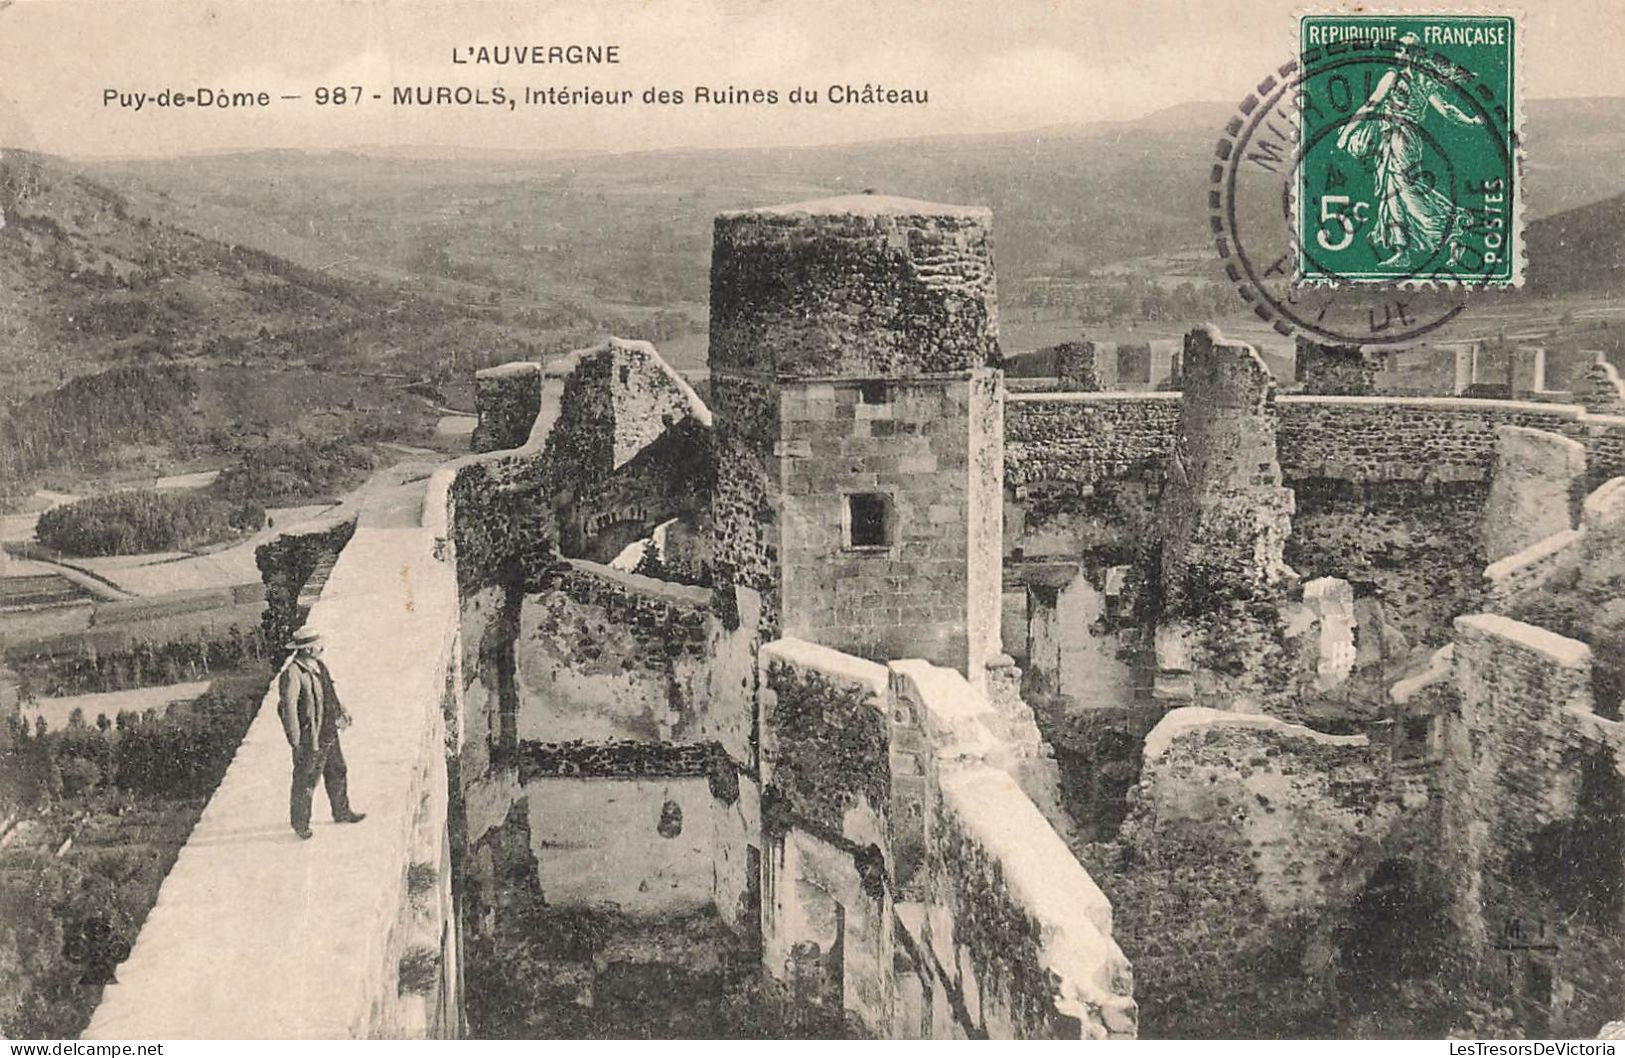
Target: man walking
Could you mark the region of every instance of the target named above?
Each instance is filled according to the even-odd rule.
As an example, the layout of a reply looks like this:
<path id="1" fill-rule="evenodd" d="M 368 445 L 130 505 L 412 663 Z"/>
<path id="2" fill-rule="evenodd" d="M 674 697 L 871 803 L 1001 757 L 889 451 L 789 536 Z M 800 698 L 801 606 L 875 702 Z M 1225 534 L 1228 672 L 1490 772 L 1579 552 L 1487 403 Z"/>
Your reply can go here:
<path id="1" fill-rule="evenodd" d="M 279 673 L 279 716 L 294 756 L 290 800 L 290 823 L 301 840 L 313 837 L 309 825 L 313 792 L 319 778 L 324 784 L 335 823 L 356 823 L 364 819 L 364 813 L 353 812 L 348 802 L 347 769 L 339 742 L 339 732 L 351 722 L 336 694 L 330 673 L 321 659 L 321 636 L 307 625 L 296 631 L 287 646 L 294 652 Z"/>

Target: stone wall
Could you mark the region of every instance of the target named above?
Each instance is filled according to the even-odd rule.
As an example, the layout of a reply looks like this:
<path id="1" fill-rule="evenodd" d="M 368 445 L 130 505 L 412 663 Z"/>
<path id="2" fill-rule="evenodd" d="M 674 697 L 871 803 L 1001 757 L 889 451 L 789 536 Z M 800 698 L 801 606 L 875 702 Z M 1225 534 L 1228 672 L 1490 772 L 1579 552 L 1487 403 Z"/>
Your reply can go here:
<path id="1" fill-rule="evenodd" d="M 1366 484 L 1397 481 L 1446 482 L 1488 480 L 1494 459 L 1496 428 L 1506 425 L 1530 427 L 1566 435 L 1578 430 L 1580 411 L 1572 406 L 1456 398 L 1428 398 L 1299 396 L 1280 398 L 1280 454 L 1283 473 L 1289 482 L 1305 478 L 1325 478 Z"/>
<path id="2" fill-rule="evenodd" d="M 1281 485 L 1281 468 L 1276 456 L 1276 421 L 1274 384 L 1267 367 L 1249 345 L 1223 342 L 1213 329 L 1197 329 L 1188 336 L 1184 360 L 1185 382 L 1168 489 L 1163 494 L 1164 525 L 1161 578 L 1163 608 L 1169 615 L 1203 611 L 1232 600 L 1268 596 L 1293 573 L 1281 557 L 1293 510 L 1292 492 Z"/>
<path id="3" fill-rule="evenodd" d="M 762 760 L 764 829 L 769 841 L 764 899 L 764 958 L 771 973 L 839 981 L 845 1009 L 870 1032 L 885 1035 L 1099 1038 L 1134 1034 L 1134 1010 L 1128 965 L 1111 941 L 1111 909 L 1016 778 L 1028 757 L 994 703 L 962 674 L 918 660 L 878 664 L 795 639 L 763 646 Z"/>
<path id="4" fill-rule="evenodd" d="M 750 628 L 737 624 L 731 629 L 712 611 L 710 590 L 665 582 L 577 560 L 565 560 L 547 571 L 521 602 L 514 645 L 515 735 L 520 741 L 599 742 L 629 739 L 658 743 L 721 742 L 737 760 L 747 760 L 750 725 Z"/>
<path id="5" fill-rule="evenodd" d="M 711 454 L 708 446 L 712 415 L 685 380 L 660 357 L 650 343 L 611 338 L 604 344 L 571 353 L 557 416 L 547 435 L 542 487 L 555 509 L 564 554 L 604 560 L 666 519 L 698 509 L 711 486 Z"/>
<path id="6" fill-rule="evenodd" d="M 652 528 L 675 518 L 694 520 L 709 503 L 714 479 L 711 429 L 695 418 L 687 418 L 676 423 L 590 491 L 572 491 L 563 502 L 558 514 L 561 553 L 600 562 L 610 561 L 628 545 L 649 535 Z"/>
<path id="7" fill-rule="evenodd" d="M 711 278 L 710 364 L 712 371 L 798 378 L 839 376 L 876 378 L 965 371 L 997 362 L 997 318 L 987 209 L 941 205 L 875 195 L 855 195 L 827 200 L 722 214 L 716 219 Z"/>
<path id="8" fill-rule="evenodd" d="M 1367 395 L 1375 392 L 1378 375 L 1382 372 L 1387 356 L 1382 350 L 1368 351 L 1359 346 L 1326 344 L 1301 336 L 1295 341 L 1294 374 L 1299 393 L 1322 395 Z"/>
<path id="9" fill-rule="evenodd" d="M 1380 601 L 1390 625 L 1410 643 L 1441 645 L 1451 639 L 1450 619 L 1482 606 L 1480 529 L 1494 461 L 1496 429 L 1506 426 L 1536 429 L 1581 442 L 1586 448 L 1586 485 L 1593 487 L 1625 471 L 1625 420 L 1587 414 L 1576 406 L 1468 399 L 1286 395 L 1275 399 L 1282 480 L 1296 495 L 1296 511 L 1283 557 L 1302 577 L 1337 576 L 1351 581 L 1361 597 Z M 1110 566 L 1149 561 L 1143 544 L 1156 529 L 1153 502 L 1168 467 L 1179 419 L 1180 395 L 1034 393 L 1009 396 L 1006 411 L 1006 480 L 1013 500 L 1007 508 L 1007 576 L 1026 581 L 1021 562 L 1032 559 L 1081 561 L 1096 579 Z"/>
<path id="10" fill-rule="evenodd" d="M 1481 614 L 1457 618 L 1453 676 L 1462 697 L 1458 714 L 1446 717 L 1444 733 L 1446 772 L 1443 778 L 1444 804 L 1442 847 L 1456 882 L 1454 919 L 1465 940 L 1482 948 L 1501 935 L 1503 922 L 1519 902 L 1517 889 L 1544 834 L 1576 815 L 1580 791 L 1579 738 L 1563 720 L 1565 708 L 1591 709 L 1591 651 L 1584 644 L 1499 615 Z"/>
<path id="11" fill-rule="evenodd" d="M 1527 427 L 1574 438 L 1587 446 L 1588 462 L 1604 461 L 1592 470 L 1592 479 L 1618 463 L 1625 438 L 1625 422 L 1606 415 L 1590 415 L 1573 405 L 1435 397 L 1281 395 L 1274 401 L 1279 420 L 1278 446 L 1283 478 L 1289 484 L 1308 478 L 1323 478 L 1354 483 L 1488 481 L 1493 464 L 1496 428 L 1503 426 Z M 1025 393 L 1009 396 L 1006 420 L 1006 476 L 1013 485 L 1055 479 L 1091 484 L 1108 478 L 1159 478 L 1172 447 L 1179 416 L 1180 394 Z"/>
<path id="12" fill-rule="evenodd" d="M 541 410 L 545 377 L 542 364 L 520 361 L 481 370 L 475 373 L 475 401 L 478 420 L 470 441 L 473 452 L 480 453 L 521 447 L 526 442 Z"/>
<path id="13" fill-rule="evenodd" d="M 1625 587 L 1625 476 L 1608 480 L 1585 498 L 1581 514 L 1581 526 L 1584 536 L 1581 552 L 1580 588 L 1598 602 Z"/>
<path id="14" fill-rule="evenodd" d="M 775 801 L 775 810 L 799 827 L 858 846 L 884 846 L 884 816 L 891 797 L 887 715 L 885 709 L 886 671 L 882 666 L 804 641 L 788 639 L 763 647 L 760 653 L 761 675 L 760 709 L 761 769 L 765 798 Z"/>
<path id="15" fill-rule="evenodd" d="M 621 467 L 677 422 L 692 417 L 709 426 L 710 414 L 689 385 L 658 354 L 650 343 L 612 338 L 601 344 L 568 354 L 571 367 L 565 380 L 558 417 L 548 435 L 549 477 L 554 491 L 589 487 Z"/>
<path id="16" fill-rule="evenodd" d="M 1127 479 L 1161 481 L 1180 417 L 1179 393 L 1136 394 L 1118 393 L 1070 394 L 1035 394 L 1015 394 L 1006 399 L 1005 481 L 1015 487 L 1058 481 L 1089 487 L 1106 480 Z"/>
<path id="17" fill-rule="evenodd" d="M 1491 562 L 1513 554 L 1552 535 L 1572 528 L 1585 474 L 1585 445 L 1560 435 L 1522 427 L 1504 426 L 1497 428 L 1495 454 L 1490 488 L 1482 518 L 1483 555 Z"/>
<path id="18" fill-rule="evenodd" d="M 994 706 L 958 674 L 917 660 L 890 665 L 894 794 L 892 832 L 902 902 L 897 905 L 908 964 L 934 986 L 922 991 L 949 1005 L 962 1034 L 999 1038 L 1103 1038 L 1133 1036 L 1136 1022 L 1131 969 L 1112 938 L 1112 907 L 1017 779 L 1022 754 L 996 730 L 1001 725 Z"/>
<path id="19" fill-rule="evenodd" d="M 286 644 L 294 630 L 303 624 L 315 597 L 319 595 L 321 584 L 311 582 L 318 577 L 323 580 L 354 533 L 357 522 L 353 516 L 313 530 L 281 534 L 256 549 L 254 557 L 264 585 L 265 608 L 260 619 L 273 663 L 279 664 L 287 654 Z"/>
<path id="20" fill-rule="evenodd" d="M 1143 769 L 1117 844 L 1090 846 L 1085 860 L 1114 903 L 1118 940 L 1134 960 L 1144 1035 L 1164 1037 L 1299 1037 L 1326 1034 L 1330 1027 L 1345 914 L 1379 864 L 1394 854 L 1396 830 L 1422 805 L 1407 805 L 1388 791 L 1385 747 L 1372 747 L 1364 736 L 1331 736 L 1271 717 L 1188 707 L 1169 712 L 1145 739 Z"/>
<path id="21" fill-rule="evenodd" d="M 611 908 L 631 915 L 653 915 L 711 907 L 716 901 L 717 818 L 730 812 L 713 795 L 706 777 L 658 777 L 622 779 L 538 778 L 523 783 L 523 796 L 528 805 L 530 847 L 537 864 L 536 880 L 542 898 L 554 907 Z"/>
<path id="22" fill-rule="evenodd" d="M 1603 353 L 1598 353 L 1595 361 L 1583 374 L 1576 388 L 1576 396 L 1587 410 L 1595 414 L 1614 416 L 1625 414 L 1625 388 L 1618 371 Z"/>
<path id="23" fill-rule="evenodd" d="M 1584 536 L 1580 530 L 1570 529 L 1555 533 L 1521 550 L 1490 564 L 1484 570 L 1486 606 L 1494 612 L 1504 612 L 1522 597 L 1549 584 L 1567 572 L 1579 567 L 1581 559 L 1580 544 Z"/>
<path id="24" fill-rule="evenodd" d="M 733 582 L 760 592 L 764 600 L 762 636 L 766 639 L 776 638 L 780 630 L 780 582 L 777 558 L 780 546 L 781 528 L 774 501 L 780 477 L 776 449 L 780 439 L 779 412 L 780 388 L 776 380 L 714 372 L 709 393 L 715 410 L 713 449 L 716 471 L 707 523 L 717 583 Z"/>
<path id="25" fill-rule="evenodd" d="M 438 471 L 431 479 L 425 500 L 425 526 L 437 536 L 437 548 L 455 560 L 460 595 L 466 597 L 498 583 L 515 590 L 548 566 L 555 556 L 557 535 L 544 476 L 546 440 L 559 412 L 564 385 L 562 377 L 571 364 L 554 362 L 541 371 L 539 410 L 521 444 L 515 447 L 474 454 Z M 510 393 L 522 379 L 528 388 L 529 371 L 521 363 L 508 375 L 499 375 L 503 393 Z"/>

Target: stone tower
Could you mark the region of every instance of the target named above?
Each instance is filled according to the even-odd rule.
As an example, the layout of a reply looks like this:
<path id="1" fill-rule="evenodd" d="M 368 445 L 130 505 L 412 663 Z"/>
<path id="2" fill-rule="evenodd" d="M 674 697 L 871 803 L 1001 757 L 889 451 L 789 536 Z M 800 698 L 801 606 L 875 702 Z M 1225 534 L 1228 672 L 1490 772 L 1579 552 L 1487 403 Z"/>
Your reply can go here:
<path id="1" fill-rule="evenodd" d="M 764 593 L 764 635 L 794 636 L 872 659 L 918 657 L 958 669 L 975 681 L 999 650 L 1002 510 L 1002 376 L 998 369 L 997 315 L 987 210 L 866 195 L 722 214 L 716 220 L 711 285 L 710 361 L 717 467 L 712 515 L 713 549 L 721 574 Z"/>

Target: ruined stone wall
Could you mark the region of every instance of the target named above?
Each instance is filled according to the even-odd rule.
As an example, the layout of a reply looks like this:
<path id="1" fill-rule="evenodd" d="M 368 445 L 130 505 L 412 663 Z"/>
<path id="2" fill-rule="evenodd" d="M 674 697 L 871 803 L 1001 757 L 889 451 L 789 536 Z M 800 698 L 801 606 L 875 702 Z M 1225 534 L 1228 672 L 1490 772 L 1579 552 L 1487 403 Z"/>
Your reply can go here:
<path id="1" fill-rule="evenodd" d="M 1094 392 L 1104 389 L 1100 351 L 1095 342 L 1087 341 L 1065 342 L 1054 347 L 1055 369 L 1060 388 L 1072 391 Z M 1115 362 L 1111 366 L 1115 373 Z"/>
<path id="2" fill-rule="evenodd" d="M 1625 384 L 1613 364 L 1607 360 L 1606 355 L 1599 352 L 1593 364 L 1584 371 L 1576 386 L 1576 397 L 1591 413 L 1614 416 L 1625 414 Z"/>
<path id="3" fill-rule="evenodd" d="M 1281 398 L 1279 446 L 1283 472 L 1288 481 L 1309 478 L 1325 478 L 1366 484 L 1397 481 L 1488 481 L 1494 457 L 1496 428 L 1505 425 L 1529 427 L 1564 434 L 1577 430 L 1578 411 L 1570 406 L 1451 398 L 1416 398 L 1300 396 Z"/>
<path id="4" fill-rule="evenodd" d="M 1483 603 L 1481 527 L 1494 458 L 1497 427 L 1526 426 L 1584 442 L 1589 487 L 1620 473 L 1625 453 L 1625 421 L 1586 415 L 1573 406 L 1445 398 L 1290 396 L 1277 397 L 1279 459 L 1283 481 L 1295 492 L 1296 510 L 1283 557 L 1304 578 L 1330 575 L 1349 579 L 1362 597 L 1379 598 L 1393 627 L 1412 644 L 1449 642 L 1451 618 Z M 1178 425 L 1179 394 L 1021 394 L 1007 398 L 1005 475 L 1014 499 L 1006 513 L 1010 575 L 1023 579 L 1019 559 L 1078 559 L 1098 578 L 1109 565 L 1135 562 L 1134 544 L 1155 529 L 1154 502 Z"/>
<path id="5" fill-rule="evenodd" d="M 1093 1038 L 1133 1035 L 1134 1011 L 1127 962 L 1111 942 L 1110 907 L 1015 778 L 1023 753 L 1000 733 L 1004 716 L 980 690 L 955 671 L 913 659 L 884 666 L 793 639 L 762 647 L 763 821 L 769 845 L 764 893 L 764 958 L 771 973 L 800 973 L 792 965 L 815 964 L 842 982 L 845 1007 L 871 1032 L 899 1035 Z"/>
<path id="6" fill-rule="evenodd" d="M 1239 598 L 1266 597 L 1291 571 L 1281 557 L 1293 510 L 1292 492 L 1281 485 L 1281 468 L 1276 455 L 1276 421 L 1274 384 L 1266 365 L 1248 345 L 1222 342 L 1215 331 L 1198 329 L 1188 336 L 1184 360 L 1185 386 L 1169 484 L 1162 501 L 1165 518 L 1161 573 L 1163 606 L 1168 612 L 1201 611 Z"/>
<path id="7" fill-rule="evenodd" d="M 1625 415 L 1588 415 L 1583 420 L 1586 430 L 1584 439 L 1587 451 L 1587 485 L 1593 488 L 1610 479 L 1625 474 Z"/>
<path id="8" fill-rule="evenodd" d="M 1504 426 L 1497 429 L 1495 455 L 1490 489 L 1485 504 L 1481 527 L 1484 557 L 1492 562 L 1515 553 L 1550 536 L 1572 528 L 1585 477 L 1585 445 L 1560 435 L 1521 427 Z"/>
<path id="9" fill-rule="evenodd" d="M 712 609 L 709 590 L 673 584 L 576 560 L 565 560 L 547 571 L 520 604 L 513 646 L 514 737 L 520 741 L 605 743 L 626 739 L 657 744 L 720 742 L 737 761 L 749 760 L 751 643 L 754 626 L 736 622 L 731 629 Z"/>
<path id="10" fill-rule="evenodd" d="M 780 628 L 780 585 L 778 558 L 781 529 L 774 500 L 779 480 L 777 450 L 780 434 L 778 418 L 780 387 L 772 379 L 726 374 L 712 374 L 710 394 L 715 413 L 714 450 L 716 472 L 709 513 L 708 527 L 716 577 L 719 583 L 734 582 L 758 591 L 764 596 L 763 639 L 777 638 Z"/>
<path id="11" fill-rule="evenodd" d="M 1489 481 L 1498 426 L 1521 426 L 1573 438 L 1585 444 L 1592 485 L 1625 471 L 1625 418 L 1587 414 L 1573 405 L 1435 397 L 1284 395 L 1274 401 L 1280 424 L 1277 442 L 1283 477 L 1288 484 L 1311 478 L 1366 484 L 1407 481 L 1437 483 Z M 1033 393 L 1008 397 L 1006 423 L 1006 475 L 1013 485 L 1054 479 L 1093 483 L 1104 479 L 1156 477 L 1171 450 L 1179 413 L 1179 394 Z"/>
<path id="12" fill-rule="evenodd" d="M 478 421 L 471 438 L 472 451 L 479 453 L 520 447 L 525 443 L 540 412 L 545 378 L 541 363 L 514 362 L 478 371 L 475 375 L 475 399 Z"/>
<path id="13" fill-rule="evenodd" d="M 607 563 L 627 545 L 647 535 L 652 527 L 674 518 L 693 518 L 709 503 L 714 480 L 711 429 L 695 418 L 686 418 L 672 426 L 588 492 L 572 492 L 560 512 L 560 547 L 564 554 Z"/>
<path id="14" fill-rule="evenodd" d="M 1498 615 L 1481 614 L 1457 618 L 1452 670 L 1461 698 L 1459 713 L 1445 718 L 1445 762 L 1442 849 L 1456 883 L 1454 918 L 1464 938 L 1482 948 L 1498 937 L 1509 913 L 1516 915 L 1519 882 L 1528 882 L 1543 836 L 1576 815 L 1580 790 L 1580 739 L 1563 718 L 1565 708 L 1591 708 L 1591 652 L 1583 643 Z"/>
<path id="15" fill-rule="evenodd" d="M 1066 394 L 1019 394 L 1006 399 L 1005 479 L 1010 486 L 1023 487 L 1045 482 L 1065 482 L 1091 486 L 1105 480 L 1128 479 L 1161 481 L 1181 412 L 1179 393 L 1136 394 L 1096 393 L 1084 395 Z"/>
<path id="16" fill-rule="evenodd" d="M 1418 844 L 1403 834 L 1425 810 L 1425 799 L 1408 804 L 1389 791 L 1385 746 L 1372 747 L 1364 736 L 1331 736 L 1271 717 L 1188 707 L 1169 712 L 1145 739 L 1143 772 L 1117 843 L 1088 847 L 1086 864 L 1113 901 L 1118 941 L 1133 959 L 1144 1035 L 1163 1037 L 1299 1037 L 1330 1032 L 1343 926 L 1349 907 L 1380 863 L 1395 855 L 1415 855 Z"/>
<path id="17" fill-rule="evenodd" d="M 611 338 L 607 343 L 569 354 L 574 366 L 566 378 L 558 417 L 548 438 L 549 474 L 554 490 L 588 488 L 625 464 L 672 425 L 691 416 L 706 419 L 708 414 L 690 387 L 662 360 L 649 343 Z"/>
<path id="18" fill-rule="evenodd" d="M 837 983 L 822 1000 L 852 1014 L 869 1034 L 883 1034 L 889 1025 L 892 984 L 887 812 L 891 797 L 885 669 L 878 664 L 791 638 L 764 646 L 760 653 L 760 765 L 765 853 L 763 938 L 764 962 L 769 974 Z"/>
<path id="19" fill-rule="evenodd" d="M 710 364 L 712 371 L 775 377 L 881 377 L 965 371 L 997 362 L 997 320 L 988 211 L 859 194 L 827 201 L 720 214 L 716 221 L 711 274 Z"/>
<path id="20" fill-rule="evenodd" d="M 785 822 L 856 849 L 884 846 L 885 814 L 891 798 L 885 670 L 879 665 L 799 640 L 782 640 L 761 650 L 760 737 L 764 797 Z"/>
<path id="21" fill-rule="evenodd" d="M 1551 583 L 1580 565 L 1582 533 L 1576 528 L 1555 533 L 1521 550 L 1490 564 L 1484 570 L 1486 607 L 1495 612 L 1505 612 L 1525 596 Z"/>
<path id="22" fill-rule="evenodd" d="M 1146 739 L 1141 782 L 1121 838 L 1138 859 L 1166 859 L 1165 843 L 1178 843 L 1195 830 L 1235 840 L 1242 866 L 1253 876 L 1257 899 L 1274 915 L 1285 915 L 1343 905 L 1362 882 L 1360 868 L 1369 868 L 1399 807 L 1388 800 L 1382 747 L 1372 747 L 1365 735 L 1331 736 L 1273 718 L 1189 707 L 1168 713 Z"/>
<path id="23" fill-rule="evenodd" d="M 1471 482 L 1431 485 L 1401 482 L 1365 486 L 1323 479 L 1294 482 L 1297 509 L 1285 551 L 1286 561 L 1304 578 L 1332 576 L 1350 581 L 1359 597 L 1381 607 L 1381 621 L 1394 632 L 1391 654 L 1398 659 L 1415 647 L 1449 642 L 1453 617 L 1479 608 L 1484 600 L 1480 540 L 1485 485 Z"/>
<path id="24" fill-rule="evenodd" d="M 999 710 L 956 673 L 915 660 L 890 665 L 894 784 L 892 835 L 899 890 L 904 962 L 933 985 L 925 992 L 949 1007 L 959 1033 L 996 1038 L 1103 1038 L 1133 1036 L 1136 1022 L 1130 969 L 1112 938 L 1112 907 L 1019 782 L 1020 754 L 999 732 Z"/>
<path id="25" fill-rule="evenodd" d="M 1597 601 L 1604 601 L 1609 593 L 1618 593 L 1625 585 L 1625 476 L 1607 481 L 1586 497 L 1582 507 L 1581 526 L 1584 536 L 1582 543 L 1580 589 Z"/>
<path id="26" fill-rule="evenodd" d="M 555 907 L 612 908 L 631 915 L 665 914 L 708 907 L 714 903 L 713 877 L 716 870 L 716 816 L 726 809 L 713 797 L 707 777 L 537 778 L 523 783 L 523 795 L 528 803 L 530 849 L 537 862 L 536 881 L 543 899 Z"/>
<path id="27" fill-rule="evenodd" d="M 1294 362 L 1294 379 L 1300 393 L 1324 395 L 1366 395 L 1375 392 L 1378 375 L 1383 371 L 1387 357 L 1382 351 L 1367 351 L 1358 346 L 1325 344 L 1300 336 L 1296 342 Z"/>
<path id="28" fill-rule="evenodd" d="M 315 530 L 281 534 L 255 549 L 255 560 L 264 585 L 265 603 L 261 623 L 273 664 L 278 665 L 288 655 L 286 644 L 294 630 L 303 623 L 315 596 L 307 587 L 319 570 L 330 570 L 356 529 L 357 520 L 353 516 Z M 321 585 L 316 584 L 314 593 L 319 593 Z"/>
<path id="29" fill-rule="evenodd" d="M 711 486 L 711 466 L 708 436 L 712 415 L 689 386 L 648 343 L 612 339 L 602 345 L 572 353 L 557 416 L 547 436 L 542 486 L 557 512 L 561 544 L 566 554 L 603 560 L 662 521 L 697 507 Z"/>

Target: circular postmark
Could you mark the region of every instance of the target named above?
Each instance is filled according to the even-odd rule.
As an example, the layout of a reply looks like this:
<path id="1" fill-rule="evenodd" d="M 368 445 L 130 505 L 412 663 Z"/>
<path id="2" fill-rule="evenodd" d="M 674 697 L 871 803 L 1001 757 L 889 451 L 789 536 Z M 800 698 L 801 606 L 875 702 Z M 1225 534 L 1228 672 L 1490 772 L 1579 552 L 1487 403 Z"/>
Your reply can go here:
<path id="1" fill-rule="evenodd" d="M 1281 334 L 1335 344 L 1386 345 L 1412 342 L 1456 319 L 1474 289 L 1502 286 L 1517 272 L 1509 263 L 1515 164 L 1507 103 L 1493 85 L 1448 57 L 1420 48 L 1410 41 L 1359 40 L 1310 49 L 1263 80 L 1228 122 L 1210 172 L 1209 209 L 1213 241 L 1227 276 L 1255 314 Z"/>

